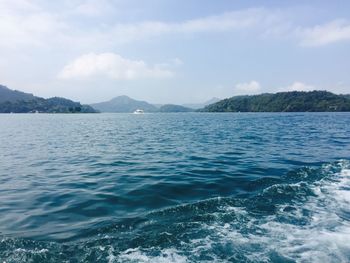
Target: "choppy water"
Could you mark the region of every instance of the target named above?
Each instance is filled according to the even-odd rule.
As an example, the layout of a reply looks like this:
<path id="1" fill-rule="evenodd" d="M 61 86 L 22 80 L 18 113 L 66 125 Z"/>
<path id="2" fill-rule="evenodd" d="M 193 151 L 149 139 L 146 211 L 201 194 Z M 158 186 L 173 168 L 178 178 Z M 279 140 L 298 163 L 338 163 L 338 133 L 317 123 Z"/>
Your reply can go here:
<path id="1" fill-rule="evenodd" d="M 30 114 L 26 115 L 0 115 L 0 262 L 247 262 L 350 262 L 350 113 L 218 114 L 190 113 L 186 114 L 147 114 L 141 115 L 121 114 L 63 115 Z"/>

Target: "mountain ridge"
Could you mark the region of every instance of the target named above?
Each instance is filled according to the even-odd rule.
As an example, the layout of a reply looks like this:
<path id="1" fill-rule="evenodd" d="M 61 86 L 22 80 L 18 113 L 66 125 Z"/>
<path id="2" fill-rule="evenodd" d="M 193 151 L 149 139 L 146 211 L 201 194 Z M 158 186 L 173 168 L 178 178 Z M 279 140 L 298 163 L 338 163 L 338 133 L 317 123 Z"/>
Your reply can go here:
<path id="1" fill-rule="evenodd" d="M 121 95 L 113 98 L 111 100 L 103 102 L 91 104 L 89 105 L 96 109 L 102 112 L 121 113 L 126 112 L 124 113 L 129 113 L 133 112 L 138 109 L 142 109 L 146 112 L 157 112 L 158 108 L 155 106 L 145 101 L 136 100 L 131 98 L 130 97 L 125 95 Z"/>
<path id="2" fill-rule="evenodd" d="M 319 111 L 323 112 L 328 111 L 350 111 L 350 94 L 344 94 L 337 95 L 328 91 L 321 91 L 317 90 L 311 91 L 295 91 L 271 93 L 265 93 L 257 95 L 247 95 L 235 96 L 214 102 L 219 99 L 215 97 L 204 103 L 215 102 L 198 109 L 183 106 L 188 104 L 181 105 L 171 104 L 152 104 L 145 101 L 133 99 L 125 95 L 115 97 L 108 101 L 86 105 L 81 104 L 65 98 L 56 97 L 45 99 L 32 94 L 10 89 L 4 85 L 0 85 L 0 113 L 8 113 L 12 112 L 17 113 L 35 112 L 56 113 L 90 113 L 97 112 L 95 109 L 102 112 L 110 112 L 131 113 L 138 109 L 144 110 L 146 112 L 191 112 L 195 111 L 204 112 L 298 112 Z M 194 106 L 200 104 L 190 104 Z"/>
<path id="3" fill-rule="evenodd" d="M 0 113 L 28 113 L 32 112 L 51 113 L 96 113 L 97 111 L 88 105 L 83 105 L 78 102 L 75 102 L 66 98 L 56 97 L 49 98 L 47 99 L 35 96 L 32 94 L 10 89 L 4 85 L 0 85 Z"/>
<path id="4" fill-rule="evenodd" d="M 203 112 L 319 112 L 350 111 L 350 95 L 339 95 L 326 91 L 319 91 L 315 90 L 313 91 L 296 91 L 272 93 L 267 93 L 256 95 L 247 95 L 231 97 L 209 105 L 200 110 Z"/>
<path id="5" fill-rule="evenodd" d="M 0 103 L 7 102 L 14 102 L 18 100 L 30 100 L 35 98 L 35 96 L 34 95 L 30 93 L 26 93 L 21 91 L 16 90 L 12 90 L 7 87 L 3 85 L 0 85 Z"/>
<path id="6" fill-rule="evenodd" d="M 215 97 L 203 103 L 191 104 L 173 104 L 169 103 L 163 104 L 154 104 L 141 100 L 137 100 L 130 97 L 126 95 L 121 95 L 110 99 L 110 100 L 98 103 L 89 104 L 94 108 L 102 112 L 110 112 L 129 113 L 133 112 L 138 109 L 142 109 L 146 112 L 193 112 L 213 102 L 221 100 Z M 189 107 L 188 105 L 192 105 L 194 107 Z"/>

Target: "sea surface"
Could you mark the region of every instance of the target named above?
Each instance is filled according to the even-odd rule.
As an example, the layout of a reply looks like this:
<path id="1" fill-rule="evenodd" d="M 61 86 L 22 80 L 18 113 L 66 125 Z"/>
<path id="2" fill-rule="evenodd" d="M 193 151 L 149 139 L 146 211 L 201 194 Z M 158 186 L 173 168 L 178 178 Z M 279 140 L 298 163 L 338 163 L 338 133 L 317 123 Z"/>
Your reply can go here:
<path id="1" fill-rule="evenodd" d="M 260 262 L 350 262 L 350 113 L 187 113 L 175 114 L 0 114 L 0 262 Z"/>

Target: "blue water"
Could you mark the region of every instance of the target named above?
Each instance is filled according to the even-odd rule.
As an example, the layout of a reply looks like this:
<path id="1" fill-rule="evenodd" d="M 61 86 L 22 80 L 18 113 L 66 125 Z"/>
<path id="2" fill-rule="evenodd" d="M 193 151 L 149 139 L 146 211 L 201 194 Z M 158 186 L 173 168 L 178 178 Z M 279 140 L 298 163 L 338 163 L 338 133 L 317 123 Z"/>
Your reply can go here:
<path id="1" fill-rule="evenodd" d="M 239 113 L 227 114 L 187 113 L 183 114 L 75 114 L 0 114 L 0 262 L 240 262 L 350 262 L 350 113 Z"/>

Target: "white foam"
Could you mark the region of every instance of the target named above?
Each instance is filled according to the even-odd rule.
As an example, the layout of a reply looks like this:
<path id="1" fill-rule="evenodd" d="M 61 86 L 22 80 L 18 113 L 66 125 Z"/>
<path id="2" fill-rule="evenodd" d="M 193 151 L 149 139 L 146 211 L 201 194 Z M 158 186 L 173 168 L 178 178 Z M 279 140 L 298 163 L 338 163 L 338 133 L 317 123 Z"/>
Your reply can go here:
<path id="1" fill-rule="evenodd" d="M 159 255 L 155 256 L 150 255 L 150 253 L 145 252 L 138 248 L 135 249 L 129 249 L 118 255 L 118 260 L 115 262 L 139 262 L 144 263 L 148 262 L 161 263 L 184 263 L 188 262 L 187 257 L 180 255 L 178 251 L 175 249 L 170 249 L 172 248 L 160 250 Z M 153 249 L 157 251 L 156 247 Z"/>
<path id="2" fill-rule="evenodd" d="M 314 183 L 301 182 L 289 185 L 296 189 L 301 186 L 306 186 L 313 191 L 313 195 L 308 195 L 302 200 L 297 199 L 291 203 L 280 205 L 276 214 L 261 218 L 252 216 L 241 207 L 223 206 L 215 214 L 215 223 L 202 224 L 201 228 L 210 233 L 204 238 L 193 239 L 190 243 L 184 244 L 184 251 L 190 254 L 190 262 L 194 261 L 205 254 L 216 262 L 222 261 L 214 249 L 220 246 L 229 249 L 229 253 L 240 255 L 244 254 L 245 259 L 255 262 L 271 262 L 271 252 L 284 260 L 288 259 L 298 262 L 350 262 L 350 222 L 338 215 L 345 211 L 349 212 L 350 198 L 350 170 L 347 161 L 341 164 L 341 171 L 336 174 L 329 172 L 330 176 Z M 130 254 L 132 259 L 148 262 L 149 258 L 139 251 Z M 229 223 L 221 220 L 227 214 L 233 214 L 236 219 Z M 276 185 L 274 190 L 283 194 L 284 185 Z M 324 166 L 326 174 L 328 169 L 332 169 L 332 166 Z M 286 206 L 292 207 L 292 210 L 285 210 Z M 284 220 L 280 218 L 290 218 L 291 222 Z M 171 262 L 182 262 L 180 261 L 167 261 Z"/>
<path id="3" fill-rule="evenodd" d="M 30 250 L 22 248 L 19 248 L 15 249 L 15 252 L 24 253 L 35 254 L 39 254 L 46 253 L 50 250 L 46 249 L 40 249 L 40 250 L 38 249 Z"/>
<path id="4" fill-rule="evenodd" d="M 350 223 L 349 219 L 350 207 L 350 166 L 348 162 L 344 161 L 338 164 L 340 168 L 338 173 L 334 174 L 335 167 L 331 165 L 324 166 L 322 172 L 329 175 L 316 182 L 303 182 L 281 185 L 275 185 L 268 188 L 281 194 L 286 186 L 290 186 L 296 191 L 305 186 L 312 191 L 314 195 L 307 195 L 301 200 L 297 198 L 291 202 L 287 201 L 277 206 L 276 213 L 265 217 L 256 216 L 243 206 L 237 207 L 220 201 L 218 209 L 212 215 L 216 219 L 206 223 L 196 222 L 196 227 L 190 230 L 201 232 L 196 237 L 188 241 L 181 240 L 181 246 L 165 248 L 154 247 L 148 248 L 142 247 L 130 249 L 121 252 L 112 246 L 96 246 L 109 263 L 128 262 L 153 262 L 157 263 L 170 262 L 176 263 L 193 262 L 217 262 L 238 261 L 271 262 L 272 255 L 277 257 L 277 261 L 283 261 L 288 259 L 298 262 L 350 262 Z M 13 261 L 25 260 L 28 254 L 44 254 L 39 256 L 46 257 L 47 249 L 35 248 L 30 249 L 16 248 L 12 257 Z M 174 233 L 164 231 L 164 235 L 174 235 Z M 158 222 L 153 220 L 145 224 L 151 224 Z M 0 242 L 8 242 L 3 238 Z M 309 179 L 305 176 L 303 180 Z M 109 238 L 106 234 L 105 238 Z"/>

